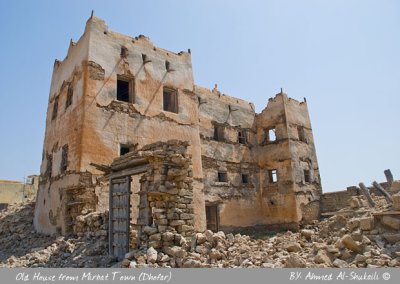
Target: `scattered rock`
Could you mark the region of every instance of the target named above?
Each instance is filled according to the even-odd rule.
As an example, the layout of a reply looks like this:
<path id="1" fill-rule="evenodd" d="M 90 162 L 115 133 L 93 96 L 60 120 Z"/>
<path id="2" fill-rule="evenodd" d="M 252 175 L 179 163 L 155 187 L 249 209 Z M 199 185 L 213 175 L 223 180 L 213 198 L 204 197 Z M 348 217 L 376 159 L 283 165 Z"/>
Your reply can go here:
<path id="1" fill-rule="evenodd" d="M 32 226 L 33 203 L 8 207 L 12 210 L 0 211 L 0 267 L 106 267 L 125 268 L 160 267 L 171 268 L 244 267 L 248 268 L 257 267 L 268 268 L 283 267 L 294 268 L 317 267 L 335 267 L 339 268 L 350 267 L 400 267 L 400 234 L 394 230 L 399 219 L 391 216 L 379 216 L 374 220 L 370 212 L 366 212 L 364 206 L 358 215 L 349 216 L 342 214 L 305 226 L 298 232 L 290 232 L 278 233 L 271 237 L 257 239 L 241 234 L 226 234 L 222 232 L 213 233 L 210 229 L 203 233 L 187 234 L 182 228 L 182 224 L 172 228 L 167 224 L 159 231 L 150 225 L 144 228 L 142 237 L 147 241 L 147 245 L 127 253 L 121 262 L 117 262 L 116 258 L 108 256 L 108 213 L 84 212 L 77 219 L 74 229 L 77 236 L 69 237 L 45 236 L 35 233 Z M 137 238 L 136 231 L 131 232 L 131 245 Z M 173 212 L 178 213 L 184 208 L 183 204 Z M 170 214 L 160 209 L 159 216 Z"/>
<path id="2" fill-rule="evenodd" d="M 373 229 L 374 227 L 374 218 L 372 217 L 368 217 L 364 218 L 361 218 L 360 221 L 360 229 L 364 231 L 368 231 Z"/>
<path id="3" fill-rule="evenodd" d="M 155 263 L 157 259 L 158 253 L 153 247 L 150 247 L 147 251 L 147 262 L 150 263 Z"/>
<path id="4" fill-rule="evenodd" d="M 317 254 L 314 259 L 314 262 L 318 264 L 325 264 L 331 267 L 332 263 L 330 256 L 328 255 L 329 253 L 324 250 L 319 250 Z"/>
<path id="5" fill-rule="evenodd" d="M 361 248 L 351 236 L 352 235 L 346 234 L 341 239 L 342 244 L 348 249 L 355 252 L 361 252 Z"/>
<path id="6" fill-rule="evenodd" d="M 286 260 L 284 267 L 287 268 L 306 268 L 306 263 L 299 255 L 294 253 L 295 254 L 291 254 Z"/>
<path id="7" fill-rule="evenodd" d="M 313 230 L 303 229 L 302 231 L 301 229 L 301 234 L 306 240 L 310 241 L 313 235 L 314 235 L 314 231 Z"/>
<path id="8" fill-rule="evenodd" d="M 395 218 L 390 216 L 383 216 L 381 220 L 382 224 L 385 225 L 390 228 L 396 230 L 400 230 L 400 219 Z"/>
<path id="9" fill-rule="evenodd" d="M 349 266 L 347 262 L 343 260 L 337 258 L 337 260 L 336 258 L 333 262 L 333 266 L 337 268 L 344 268 Z"/>
<path id="10" fill-rule="evenodd" d="M 301 251 L 301 246 L 297 243 L 293 242 L 289 242 L 289 243 L 284 244 L 284 249 L 289 252 L 296 252 Z"/>

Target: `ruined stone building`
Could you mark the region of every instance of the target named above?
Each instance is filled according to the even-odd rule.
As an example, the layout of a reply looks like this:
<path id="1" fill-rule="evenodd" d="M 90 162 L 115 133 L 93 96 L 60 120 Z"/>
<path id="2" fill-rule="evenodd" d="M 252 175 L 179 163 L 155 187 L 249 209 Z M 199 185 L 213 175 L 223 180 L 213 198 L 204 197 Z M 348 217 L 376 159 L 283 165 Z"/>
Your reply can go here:
<path id="1" fill-rule="evenodd" d="M 269 99 L 266 108 L 260 113 L 256 113 L 253 105 L 243 100 L 222 94 L 215 88 L 211 90 L 196 85 L 193 76 L 190 50 L 176 53 L 157 47 L 145 36 L 131 37 L 110 31 L 104 21 L 92 16 L 87 22 L 84 33 L 77 43 L 71 41 L 67 55 L 63 61 L 55 60 L 48 103 L 40 182 L 33 222 L 37 231 L 50 234 L 57 232 L 67 233 L 72 230 L 75 217 L 85 212 L 109 210 L 110 172 L 132 153 L 137 153 L 127 162 L 136 167 L 142 163 L 150 163 L 154 173 L 161 173 L 166 162 L 161 159 L 156 160 L 147 154 L 146 159 L 140 158 L 141 153 L 150 149 L 155 156 L 168 158 L 170 162 L 179 164 L 181 160 L 173 161 L 182 153 L 186 167 L 183 187 L 190 191 L 190 204 L 181 206 L 193 221 L 180 223 L 193 226 L 193 230 L 203 231 L 207 228 L 227 231 L 269 227 L 278 225 L 282 228 L 296 228 L 302 222 L 318 219 L 321 184 L 311 125 L 306 102 L 292 99 L 282 92 Z M 150 202 L 139 198 L 140 189 L 150 176 L 143 177 L 146 168 L 130 171 L 131 198 L 131 222 L 135 223 L 140 216 L 139 202 Z M 166 179 L 152 180 L 158 191 L 167 186 Z M 185 219 L 182 212 L 179 219 Z"/>
<path id="2" fill-rule="evenodd" d="M 28 175 L 24 182 L 18 181 L 4 180 L 0 180 L 0 210 L 7 208 L 9 204 L 16 203 L 21 203 L 27 200 L 32 199 L 36 196 L 37 190 L 38 190 L 39 176 L 35 175 Z"/>

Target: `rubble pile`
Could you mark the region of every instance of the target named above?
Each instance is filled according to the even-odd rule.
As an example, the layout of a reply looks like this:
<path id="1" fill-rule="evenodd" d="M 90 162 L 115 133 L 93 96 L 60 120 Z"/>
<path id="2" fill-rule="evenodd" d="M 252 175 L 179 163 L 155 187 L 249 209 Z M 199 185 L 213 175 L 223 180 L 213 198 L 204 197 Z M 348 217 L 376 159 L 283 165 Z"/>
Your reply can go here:
<path id="1" fill-rule="evenodd" d="M 103 213 L 99 212 L 92 212 L 84 214 L 77 216 L 73 229 L 77 236 L 82 237 L 82 236 L 95 237 L 107 237 L 108 233 L 108 211 Z"/>
<path id="2" fill-rule="evenodd" d="M 32 220 L 34 208 L 34 202 L 30 202 L 10 205 L 7 210 L 0 211 L 0 267 L 106 267 L 114 264 L 115 258 L 108 256 L 107 222 L 107 218 L 105 214 L 95 213 L 91 213 L 77 218 L 76 226 L 77 232 L 76 236 L 67 237 L 61 236 L 46 236 L 35 232 L 33 227 Z"/>
<path id="3" fill-rule="evenodd" d="M 221 232 L 214 233 L 208 230 L 203 233 L 196 233 L 192 238 L 191 243 L 187 243 L 183 237 L 177 234 L 168 237 L 174 241 L 173 245 L 158 251 L 151 247 L 146 250 L 134 251 L 127 253 L 124 260 L 116 266 L 125 267 L 181 267 L 185 268 L 210 267 L 247 267 L 251 268 L 260 267 L 268 268 L 281 267 L 353 267 L 400 267 L 400 234 L 366 235 L 360 228 L 362 220 L 345 217 L 340 214 L 318 224 L 312 225 L 295 233 L 288 231 L 284 233 L 279 233 L 267 239 L 254 239 L 248 236 L 239 234 L 225 234 Z"/>
<path id="4" fill-rule="evenodd" d="M 144 227 L 143 232 L 153 239 L 156 238 L 164 246 L 156 248 L 151 246 L 152 242 L 139 249 L 132 249 L 120 263 L 113 257 L 108 256 L 107 223 L 108 213 L 87 212 L 77 217 L 74 227 L 74 237 L 52 236 L 44 236 L 34 232 L 31 219 L 34 207 L 33 203 L 10 206 L 7 211 L 0 211 L 0 267 L 152 267 L 205 268 L 210 267 L 223 268 L 227 267 L 262 268 L 289 267 L 330 267 L 349 268 L 400 267 L 400 218 L 389 212 L 398 212 L 399 197 L 394 195 L 392 207 L 382 204 L 388 211 L 377 211 L 367 207 L 363 198 L 358 198 L 361 205 L 349 213 L 349 210 L 338 212 L 332 217 L 306 225 L 297 232 L 282 232 L 272 235 L 252 237 L 246 235 L 207 231 L 193 234 L 191 239 L 176 232 L 167 231 L 160 233 L 151 226 Z M 377 204 L 382 201 L 380 197 L 372 196 Z M 349 209 L 355 201 L 349 200 Z"/>
<path id="5" fill-rule="evenodd" d="M 124 260 L 116 265 L 122 267 L 181 267 L 186 268 L 209 267 L 262 267 L 266 268 L 281 267 L 330 267 L 347 268 L 366 267 L 370 268 L 379 267 L 400 267 L 400 219 L 391 215 L 390 211 L 399 210 L 400 195 L 393 195 L 393 204 L 387 204 L 384 197 L 372 194 L 376 207 L 370 208 L 364 196 L 358 196 L 351 199 L 348 206 L 330 218 L 306 226 L 298 232 L 289 232 L 279 233 L 271 237 L 265 236 L 262 240 L 239 234 L 234 235 L 221 232 L 214 233 L 208 230 L 203 233 L 197 233 L 192 236 L 190 243 L 179 233 L 168 232 L 158 237 L 164 240 L 168 240 L 170 244 L 157 250 L 151 246 L 147 249 L 134 250 L 126 254 Z M 155 230 L 151 227 L 146 227 L 145 231 L 150 233 Z"/>

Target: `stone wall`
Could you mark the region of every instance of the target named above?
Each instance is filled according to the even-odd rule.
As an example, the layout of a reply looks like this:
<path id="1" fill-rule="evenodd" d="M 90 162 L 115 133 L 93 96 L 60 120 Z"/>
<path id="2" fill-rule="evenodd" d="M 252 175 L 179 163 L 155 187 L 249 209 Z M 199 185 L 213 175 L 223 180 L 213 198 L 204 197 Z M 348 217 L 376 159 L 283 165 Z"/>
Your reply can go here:
<path id="1" fill-rule="evenodd" d="M 148 159 L 150 166 L 149 170 L 143 175 L 140 181 L 141 185 L 138 193 L 140 197 L 139 206 L 139 215 L 137 220 L 138 230 L 138 248 L 144 248 L 152 247 L 157 249 L 171 247 L 174 241 L 174 235 L 178 234 L 189 240 L 194 232 L 194 223 L 195 219 L 193 207 L 193 172 L 191 155 L 187 153 L 187 149 L 188 143 L 174 140 L 163 143 L 156 143 L 145 147 L 137 154 Z"/>
<path id="2" fill-rule="evenodd" d="M 321 213 L 335 212 L 348 206 L 353 198 L 354 196 L 358 196 L 362 195 L 362 194 L 357 186 L 349 186 L 346 190 L 333 192 L 327 192 L 321 195 Z M 400 189 L 400 182 L 396 180 L 390 185 L 386 182 L 379 183 L 388 193 L 392 195 L 398 193 Z M 372 186 L 369 186 L 368 189 L 371 194 L 378 196 L 382 196 L 382 193 L 376 189 Z"/>
<path id="3" fill-rule="evenodd" d="M 351 197 L 355 195 L 357 195 L 357 193 L 352 190 L 347 190 L 345 191 L 330 192 L 324 193 L 321 197 L 321 209 L 322 213 L 333 212 L 335 212 L 343 208 L 347 207 Z"/>

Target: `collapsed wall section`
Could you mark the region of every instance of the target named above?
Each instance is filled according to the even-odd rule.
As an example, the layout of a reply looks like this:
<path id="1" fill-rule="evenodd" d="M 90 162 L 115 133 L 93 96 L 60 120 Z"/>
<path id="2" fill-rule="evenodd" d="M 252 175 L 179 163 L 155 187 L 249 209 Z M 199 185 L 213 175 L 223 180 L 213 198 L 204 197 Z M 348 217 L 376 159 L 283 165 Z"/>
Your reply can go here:
<path id="1" fill-rule="evenodd" d="M 172 245 L 177 234 L 190 240 L 194 232 L 194 224 L 195 218 L 193 208 L 193 177 L 191 157 L 187 152 L 188 143 L 181 141 L 169 141 L 165 143 L 158 143 L 147 146 L 138 154 L 147 158 L 150 166 L 148 170 L 142 177 L 140 190 L 138 193 L 140 197 L 139 206 L 139 215 L 137 220 L 138 234 L 138 241 L 137 246 L 140 248 L 168 248 Z"/>

